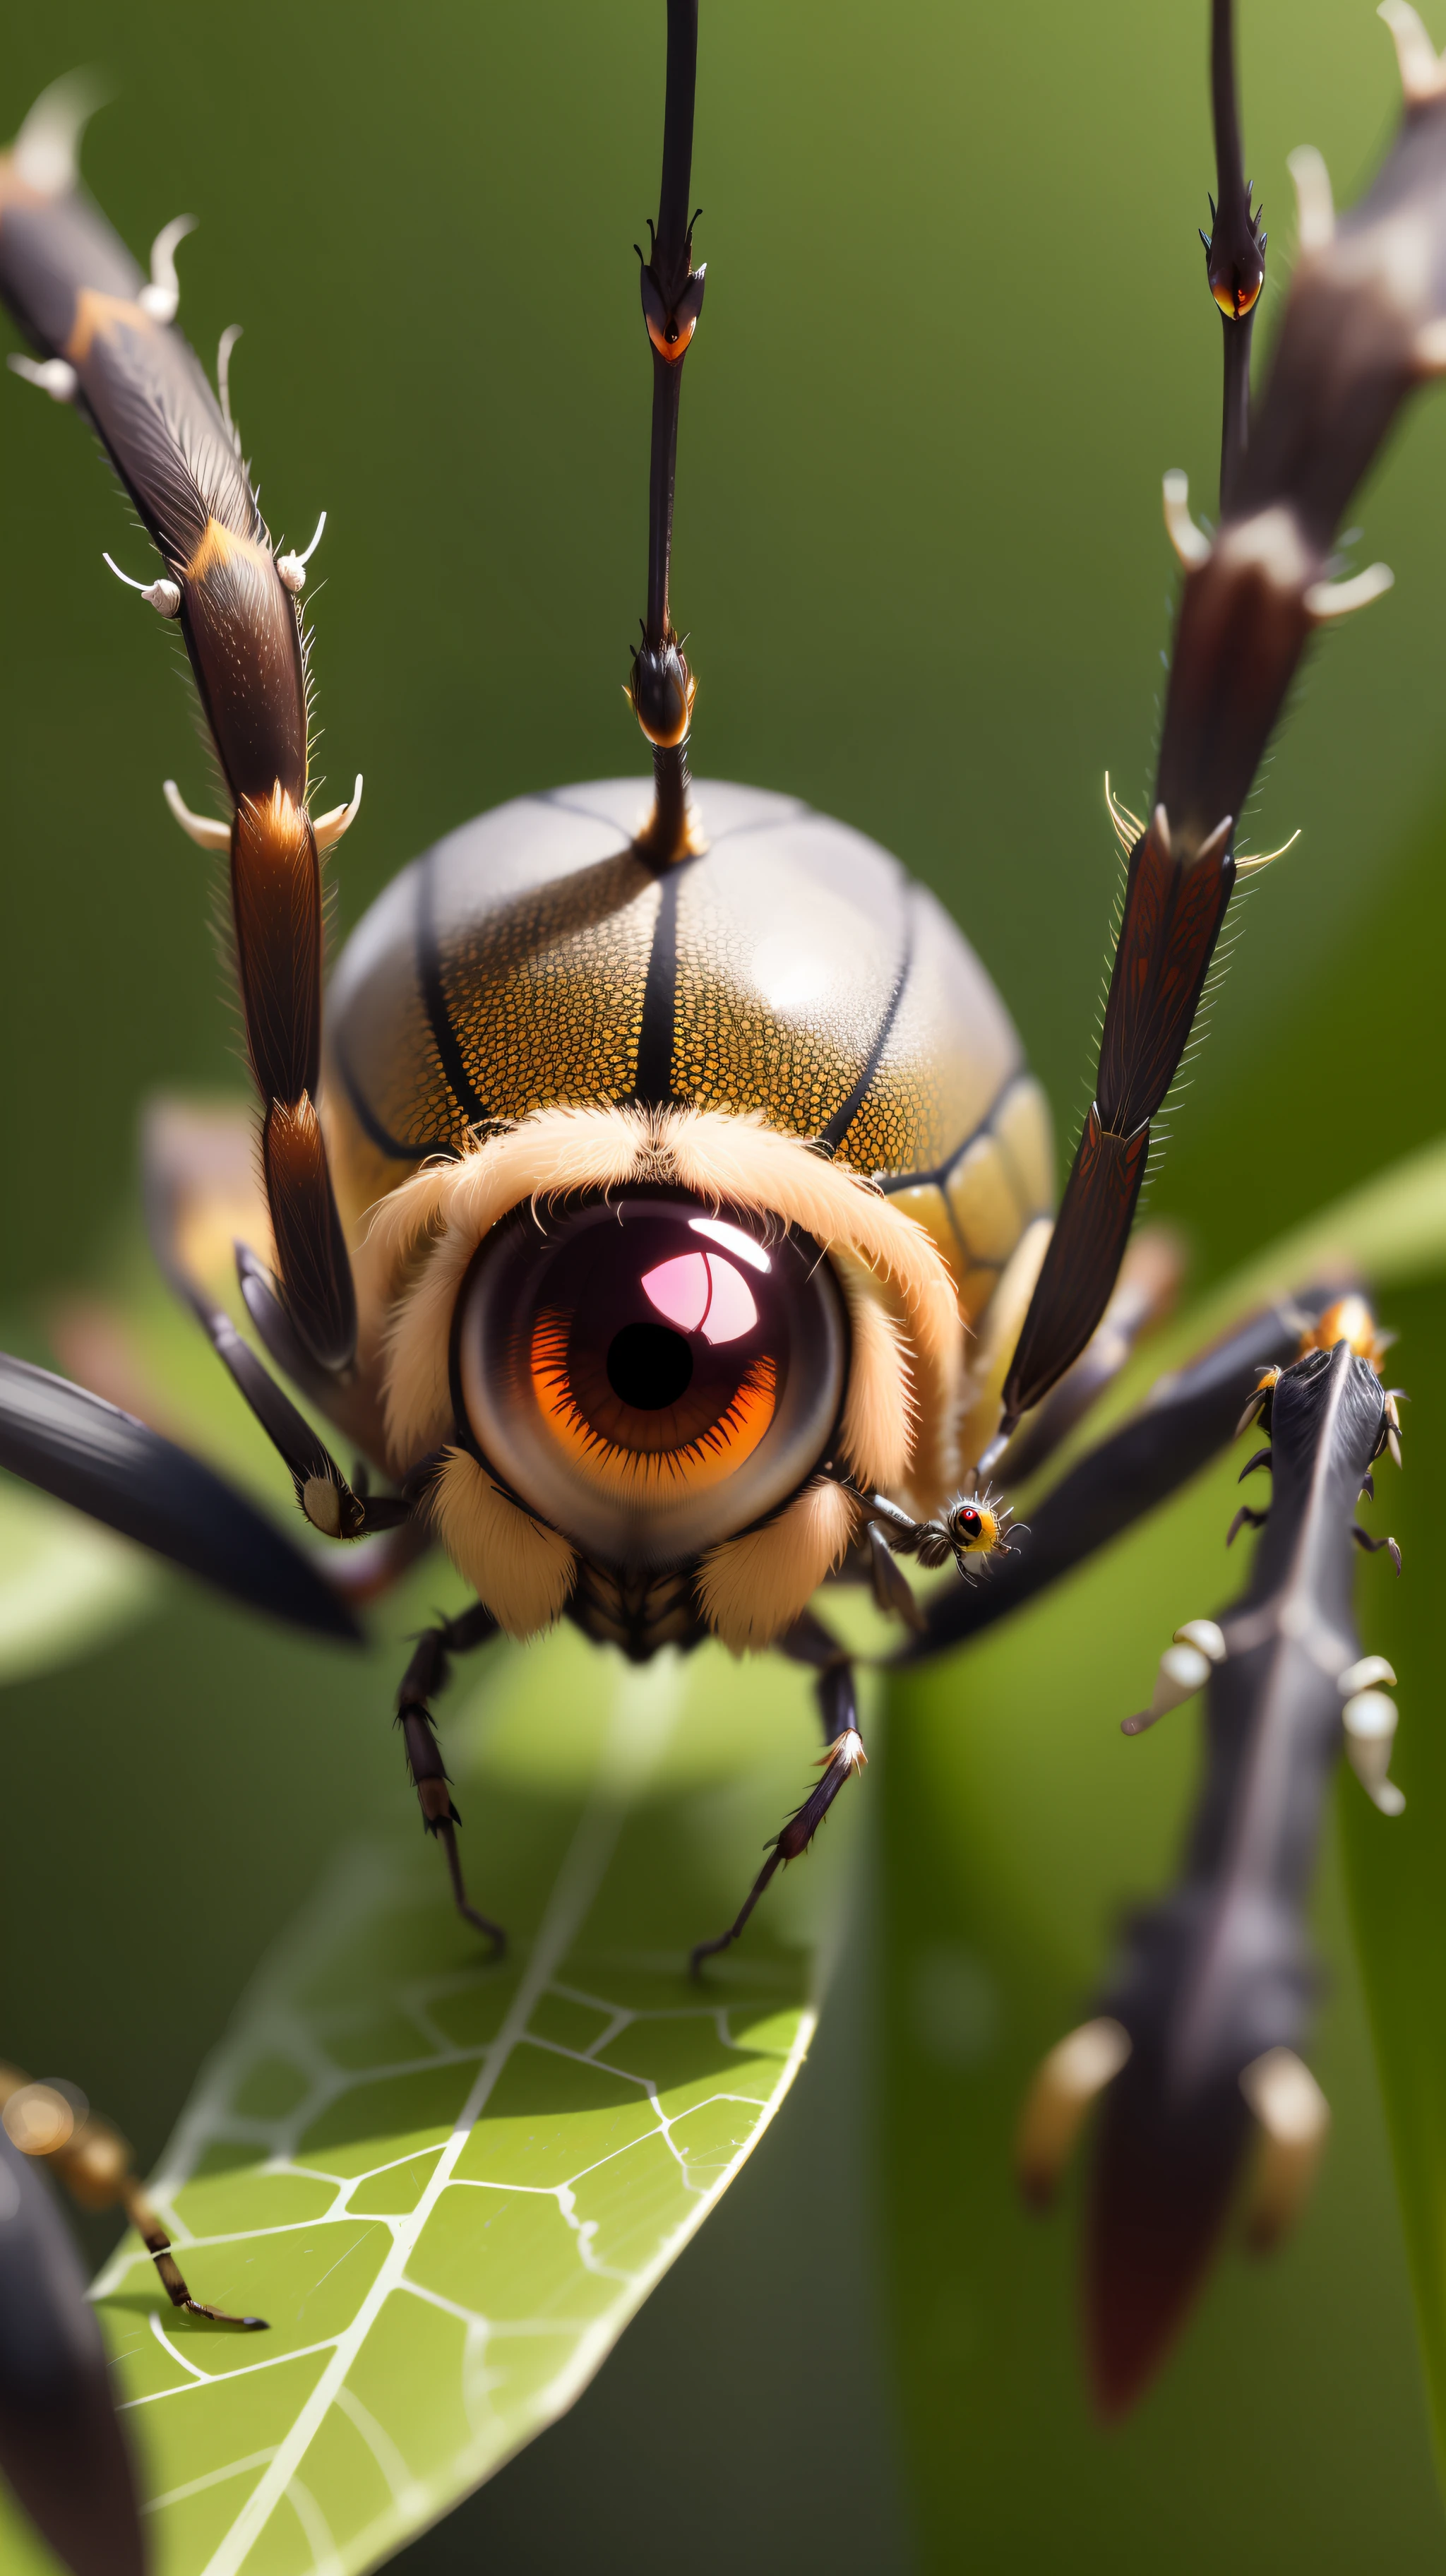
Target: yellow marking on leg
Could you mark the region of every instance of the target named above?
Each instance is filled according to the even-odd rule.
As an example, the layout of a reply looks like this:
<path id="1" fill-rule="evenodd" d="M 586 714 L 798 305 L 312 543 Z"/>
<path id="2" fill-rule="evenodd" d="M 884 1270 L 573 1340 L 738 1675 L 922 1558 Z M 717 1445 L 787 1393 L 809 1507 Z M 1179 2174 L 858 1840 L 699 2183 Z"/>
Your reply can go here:
<path id="1" fill-rule="evenodd" d="M 97 338 L 107 342 L 120 326 L 146 333 L 152 333 L 157 327 L 152 317 L 135 301 L 112 296 L 96 289 L 82 287 L 78 292 L 70 336 L 62 354 L 76 367 L 85 363 Z"/>
<path id="2" fill-rule="evenodd" d="M 269 548 L 261 541 L 231 530 L 212 515 L 191 557 L 182 568 L 184 579 L 203 584 L 213 572 L 239 560 L 249 561 L 256 566 L 274 570 L 274 563 Z"/>

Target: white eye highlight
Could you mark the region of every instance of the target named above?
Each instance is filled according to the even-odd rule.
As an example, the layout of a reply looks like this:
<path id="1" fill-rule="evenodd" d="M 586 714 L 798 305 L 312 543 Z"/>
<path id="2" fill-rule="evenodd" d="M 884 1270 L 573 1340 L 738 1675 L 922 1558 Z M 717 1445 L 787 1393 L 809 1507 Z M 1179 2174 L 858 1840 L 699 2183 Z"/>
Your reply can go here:
<path id="1" fill-rule="evenodd" d="M 735 1265 L 715 1255 L 693 1253 L 675 1257 L 642 1276 L 641 1286 L 654 1308 L 681 1331 L 700 1331 L 712 1346 L 734 1341 L 754 1330 L 758 1321 L 758 1304 Z"/>
<path id="2" fill-rule="evenodd" d="M 717 1219 L 696 1217 L 689 1220 L 689 1231 L 703 1236 L 717 1243 L 726 1251 L 758 1272 L 767 1275 L 772 1267 L 770 1256 L 760 1243 L 740 1228 Z"/>

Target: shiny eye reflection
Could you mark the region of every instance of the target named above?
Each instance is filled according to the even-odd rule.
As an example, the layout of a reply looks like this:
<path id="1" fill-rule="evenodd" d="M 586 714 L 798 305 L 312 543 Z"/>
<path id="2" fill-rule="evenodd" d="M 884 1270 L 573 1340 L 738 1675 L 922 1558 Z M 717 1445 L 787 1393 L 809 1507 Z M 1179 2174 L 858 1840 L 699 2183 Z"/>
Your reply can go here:
<path id="1" fill-rule="evenodd" d="M 734 1341 L 757 1327 L 758 1306 L 739 1269 L 720 1255 L 693 1253 L 676 1256 L 643 1275 L 641 1286 L 652 1305 L 683 1333 L 700 1330 L 711 1345 Z"/>
<path id="2" fill-rule="evenodd" d="M 479 1256 L 459 1306 L 454 1373 L 456 1394 L 484 1457 L 521 1499 L 605 1562 L 645 1570 L 680 1561 L 776 1508 L 819 1462 L 837 1415 L 846 1371 L 846 1336 L 839 1288 L 816 1246 L 791 1232 L 765 1235 L 682 1197 L 578 1202 L 542 1220 L 529 1211 L 500 1227 Z"/>

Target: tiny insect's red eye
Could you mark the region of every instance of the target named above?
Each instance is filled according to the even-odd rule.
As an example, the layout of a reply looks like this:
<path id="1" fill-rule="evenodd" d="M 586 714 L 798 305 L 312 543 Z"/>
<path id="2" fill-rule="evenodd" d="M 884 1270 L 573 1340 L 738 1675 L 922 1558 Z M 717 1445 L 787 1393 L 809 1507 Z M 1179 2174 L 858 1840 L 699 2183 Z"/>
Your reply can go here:
<path id="1" fill-rule="evenodd" d="M 771 1238 L 688 1198 L 575 1203 L 559 1214 L 510 1220 L 484 1246 L 459 1313 L 457 1391 L 483 1453 L 521 1498 L 605 1561 L 647 1568 L 680 1560 L 762 1516 L 791 1493 L 817 1462 L 836 1417 L 844 1382 L 845 1336 L 838 1288 L 815 1246 L 784 1230 Z"/>

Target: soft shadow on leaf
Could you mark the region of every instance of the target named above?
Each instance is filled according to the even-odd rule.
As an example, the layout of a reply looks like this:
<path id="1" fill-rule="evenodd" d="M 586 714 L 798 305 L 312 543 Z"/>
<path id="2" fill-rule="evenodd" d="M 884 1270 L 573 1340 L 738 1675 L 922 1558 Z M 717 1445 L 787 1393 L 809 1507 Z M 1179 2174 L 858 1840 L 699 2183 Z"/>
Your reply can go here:
<path id="1" fill-rule="evenodd" d="M 391 1841 L 352 1855 L 263 1974 L 184 2115 L 156 2186 L 198 2295 L 269 2318 L 264 2338 L 203 2333 L 167 2308 L 135 2239 L 126 2239 L 97 2292 L 142 2458 L 161 2576 L 371 2568 L 436 2518 L 570 2404 L 745 2159 L 791 2082 L 812 2030 L 820 1941 L 835 1912 L 852 1826 L 843 1820 L 700 1988 L 683 1974 L 688 1946 L 734 1910 L 766 1837 L 808 1784 L 815 1732 L 807 1676 L 772 1665 L 753 1682 L 723 1771 L 716 1714 L 737 1673 L 713 1650 L 633 1671 L 566 1634 L 504 1660 L 476 1692 L 449 1747 L 472 1886 L 514 1934 L 507 1960 L 491 1965 L 449 1907 L 438 1857 L 409 1823 Z M 570 1712 L 553 1742 L 550 1711 Z"/>

